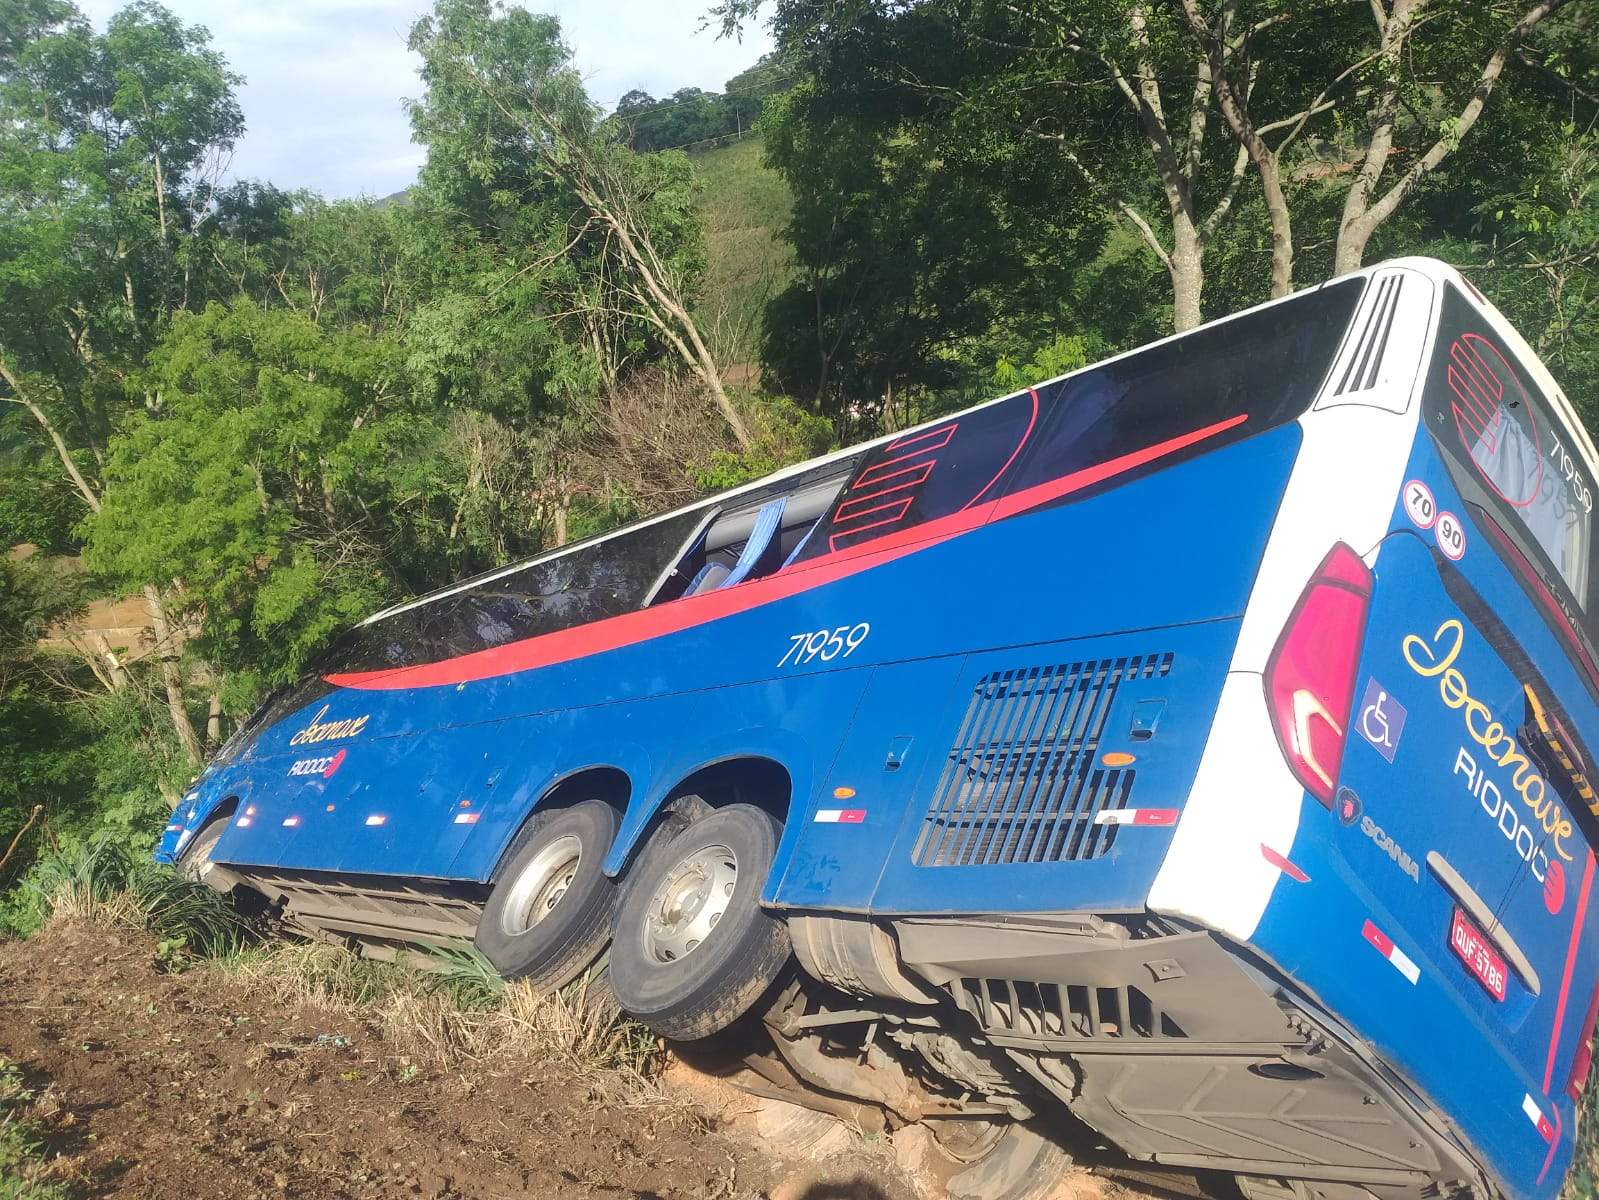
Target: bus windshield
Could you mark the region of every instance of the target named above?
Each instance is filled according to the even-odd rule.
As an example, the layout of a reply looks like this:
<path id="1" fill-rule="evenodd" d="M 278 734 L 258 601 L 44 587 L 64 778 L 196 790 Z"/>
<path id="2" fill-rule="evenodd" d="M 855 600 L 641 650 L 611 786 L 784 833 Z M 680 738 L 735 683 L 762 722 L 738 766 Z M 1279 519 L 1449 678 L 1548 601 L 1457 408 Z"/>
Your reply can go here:
<path id="1" fill-rule="evenodd" d="M 1591 616 L 1595 606 L 1593 477 L 1558 416 L 1479 311 L 1452 285 L 1446 291 L 1434 353 L 1426 381 L 1424 405 L 1429 428 L 1466 500 L 1482 509 L 1511 545 L 1512 566 L 1536 572 L 1572 626 L 1592 644 Z"/>

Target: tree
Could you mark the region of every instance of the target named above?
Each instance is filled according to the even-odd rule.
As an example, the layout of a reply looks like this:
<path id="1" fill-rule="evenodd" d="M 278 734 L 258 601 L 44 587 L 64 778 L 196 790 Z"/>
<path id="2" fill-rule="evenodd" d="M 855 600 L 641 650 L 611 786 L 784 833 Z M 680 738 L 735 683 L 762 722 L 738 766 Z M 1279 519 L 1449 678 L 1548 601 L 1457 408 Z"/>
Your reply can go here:
<path id="1" fill-rule="evenodd" d="M 1291 291 L 1295 244 L 1284 154 L 1304 130 L 1352 131 L 1340 139 L 1341 170 L 1322 177 L 1343 193 L 1332 265 L 1335 275 L 1358 269 L 1374 234 L 1439 167 L 1456 152 L 1484 114 L 1498 84 L 1520 48 L 1567 0 L 1543 0 L 1515 5 L 1441 0 L 1373 0 L 1369 12 L 1373 25 L 1369 40 L 1339 45 L 1320 74 L 1306 73 L 1298 90 L 1318 89 L 1275 145 L 1268 135 L 1284 127 L 1282 120 L 1260 122 L 1252 89 L 1254 65 L 1270 53 L 1247 47 L 1244 57 L 1230 51 L 1238 24 L 1254 19 L 1254 29 L 1269 21 L 1314 34 L 1338 22 L 1334 3 L 1311 3 L 1290 11 L 1223 0 L 1207 15 L 1200 0 L 1181 0 L 1184 15 L 1210 63 L 1218 102 L 1233 136 L 1252 162 L 1261 184 L 1272 229 L 1272 295 Z"/>
<path id="2" fill-rule="evenodd" d="M 72 6 L 35 0 L 20 7 L 21 35 L 12 35 L 0 60 L 0 224 L 0 399 L 26 414 L 91 514 L 102 507 L 98 476 L 118 414 L 126 403 L 128 376 L 174 310 L 190 302 L 192 242 L 207 218 L 220 164 L 243 127 L 233 90 L 238 83 L 199 26 L 185 26 L 159 5 L 140 1 L 114 15 L 104 36 L 96 36 Z M 171 580 L 157 577 L 140 581 L 160 651 L 171 720 L 186 751 L 198 762 L 201 747 L 186 706 L 174 638 L 162 593 Z M 158 408 L 160 395 L 146 394 L 144 406 Z"/>
<path id="3" fill-rule="evenodd" d="M 828 98 L 808 81 L 772 101 L 762 121 L 766 160 L 790 182 L 793 210 L 784 234 L 795 250 L 799 275 L 767 305 L 762 356 L 771 381 L 782 391 L 804 397 L 844 435 L 907 423 L 928 393 L 956 389 L 967 370 L 960 353 L 1011 321 L 1022 299 L 1049 305 L 1069 279 L 1063 265 L 1098 251 L 1102 229 L 1081 240 L 1072 228 L 1007 221 L 1007 179 L 1034 179 L 1039 150 L 947 139 L 937 155 L 900 121 L 853 111 L 833 111 Z M 1033 242 L 1046 237 L 1057 257 L 1056 270 L 1033 274 Z"/>
<path id="4" fill-rule="evenodd" d="M 1378 230 L 1433 187 L 1454 187 L 1439 174 L 1445 161 L 1475 173 L 1478 190 L 1503 168 L 1462 152 L 1494 124 L 1499 145 L 1539 146 L 1559 124 L 1558 106 L 1571 94 L 1535 78 L 1549 69 L 1538 36 L 1567 0 L 1376 0 L 1370 5 L 1314 0 L 1288 7 L 1270 0 L 1179 0 L 1161 5 L 1135 0 L 1087 4 L 1072 0 L 931 0 L 911 6 L 887 0 L 777 0 L 772 18 L 783 54 L 841 109 L 895 114 L 908 137 L 923 137 L 930 156 L 965 137 L 1013 145 L 1032 140 L 1052 147 L 1061 170 L 1085 189 L 1105 215 L 1135 230 L 1169 276 L 1175 329 L 1190 328 L 1203 316 L 1208 258 L 1229 238 L 1251 255 L 1257 251 L 1230 228 L 1243 218 L 1266 225 L 1272 295 L 1291 289 L 1296 256 L 1306 254 L 1335 273 L 1358 267 Z M 715 10 L 730 31 L 757 12 L 763 0 L 727 0 Z M 1068 192 L 1059 181 L 1039 204 Z M 1509 104 L 1496 98 L 1508 85 L 1518 94 Z"/>
<path id="5" fill-rule="evenodd" d="M 516 270 L 536 274 L 554 269 L 588 241 L 597 242 L 590 272 L 574 296 L 585 318 L 589 337 L 603 357 L 614 319 L 646 327 L 709 389 L 724 420 L 745 450 L 752 444 L 745 422 L 727 396 L 719 368 L 689 309 L 698 263 L 687 196 L 686 170 L 663 155 L 637 156 L 626 147 L 586 95 L 555 20 L 518 9 L 498 10 L 487 0 L 438 0 L 432 15 L 420 19 L 411 30 L 410 47 L 422 57 L 427 96 L 411 107 L 415 137 L 429 147 L 429 168 L 461 175 L 460 187 L 482 191 L 508 168 L 539 203 L 570 204 L 571 240 L 553 252 L 517 265 Z"/>
<path id="6" fill-rule="evenodd" d="M 429 586 L 448 568 L 444 532 L 454 495 L 432 452 L 442 433 L 428 406 L 415 402 L 405 384 L 401 351 L 391 339 L 354 330 L 323 330 L 303 314 L 242 300 L 175 317 L 169 333 L 152 352 L 140 383 L 163 394 L 161 411 L 134 415 L 112 447 L 103 509 L 90 528 L 85 558 L 93 569 L 131 583 L 168 573 L 184 579 L 184 603 L 199 627 L 198 644 L 210 661 L 235 673 L 233 708 L 260 686 L 290 681 L 331 637 L 399 594 Z"/>
<path id="7" fill-rule="evenodd" d="M 1246 151 L 1215 136 L 1215 66 L 1169 7 L 1139 3 L 1082 4 L 1065 0 L 1039 0 L 1021 5 L 990 0 L 935 0 L 908 7 L 889 0 L 832 0 L 824 4 L 780 0 L 773 19 L 783 53 L 846 109 L 894 113 L 930 157 L 954 142 L 1048 149 L 1054 161 L 1052 186 L 1021 205 L 1041 211 L 1053 203 L 1070 213 L 1089 202 L 1107 219 L 1128 223 L 1165 270 L 1172 291 L 1174 328 L 1189 329 L 1201 321 L 1206 250 L 1234 211 L 1249 168 Z M 1218 40 L 1220 65 L 1231 68 L 1248 59 L 1281 22 L 1266 16 L 1228 25 Z M 1309 54 L 1326 52 L 1302 39 L 1277 47 L 1278 68 L 1292 70 Z M 718 10 L 733 25 L 755 13 L 759 0 L 730 0 Z M 1289 107 L 1272 125 L 1296 137 L 1304 115 Z M 1251 89 L 1258 71 L 1245 62 Z"/>

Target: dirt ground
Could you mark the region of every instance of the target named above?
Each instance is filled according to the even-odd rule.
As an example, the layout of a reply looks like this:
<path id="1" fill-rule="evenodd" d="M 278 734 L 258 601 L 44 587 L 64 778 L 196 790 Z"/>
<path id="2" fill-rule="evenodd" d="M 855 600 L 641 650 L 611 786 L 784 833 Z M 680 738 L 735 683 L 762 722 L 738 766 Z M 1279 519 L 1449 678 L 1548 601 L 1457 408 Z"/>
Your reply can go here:
<path id="1" fill-rule="evenodd" d="M 505 1060 L 448 1069 L 399 1053 L 372 1028 L 321 1010 L 271 1011 L 258 994 L 207 971 L 162 972 L 151 940 L 94 927 L 57 927 L 25 942 L 0 942 L 0 1055 L 14 1062 L 38 1097 L 33 1108 L 60 1174 L 82 1196 L 188 1200 L 217 1198 L 478 1197 L 778 1197 L 782 1200 L 914 1200 L 915 1193 L 882 1149 L 861 1143 L 839 1147 L 822 1163 L 774 1158 L 728 1122 L 683 1099 L 637 1104 L 603 1096 L 545 1063 Z"/>
<path id="2" fill-rule="evenodd" d="M 460 1200 L 521 1197 L 710 1198 L 722 1200 L 932 1200 L 940 1170 L 919 1127 L 876 1140 L 830 1121 L 787 1105 L 756 1099 L 676 1063 L 657 1094 L 617 1087 L 602 1072 L 585 1081 L 555 1063 L 503 1052 L 467 1064 L 390 1043 L 374 1023 L 321 1008 L 281 1006 L 238 979 L 199 966 L 174 974 L 163 967 L 153 938 L 105 926 L 57 925 L 26 941 L 0 941 L 0 1057 L 16 1066 L 35 1098 L 27 1115 L 40 1129 L 52 1177 L 70 1185 L 73 1196 L 147 1200 L 409 1198 Z M 1133 1194 L 1082 1174 L 1057 1188 L 1057 1200 L 1123 1200 Z"/>

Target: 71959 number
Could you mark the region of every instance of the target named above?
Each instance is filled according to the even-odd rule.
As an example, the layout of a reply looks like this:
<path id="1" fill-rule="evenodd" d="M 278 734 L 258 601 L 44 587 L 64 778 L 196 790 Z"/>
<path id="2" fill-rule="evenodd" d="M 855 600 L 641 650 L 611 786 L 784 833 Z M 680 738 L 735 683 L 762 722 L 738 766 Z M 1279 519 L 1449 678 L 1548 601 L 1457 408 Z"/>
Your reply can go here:
<path id="1" fill-rule="evenodd" d="M 825 662 L 851 655 L 869 636 L 872 627 L 866 621 L 851 625 L 842 625 L 830 630 L 824 629 L 790 635 L 790 647 L 776 666 L 801 665 L 817 660 Z"/>

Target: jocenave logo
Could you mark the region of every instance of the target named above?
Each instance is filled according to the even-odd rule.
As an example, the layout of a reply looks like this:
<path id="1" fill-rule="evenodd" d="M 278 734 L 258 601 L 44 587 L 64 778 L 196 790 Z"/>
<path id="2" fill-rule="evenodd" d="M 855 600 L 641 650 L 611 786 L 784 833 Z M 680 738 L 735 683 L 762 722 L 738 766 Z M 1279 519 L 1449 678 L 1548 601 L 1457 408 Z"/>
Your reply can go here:
<path id="1" fill-rule="evenodd" d="M 363 732 L 370 715 L 365 715 L 326 722 L 321 722 L 330 706 L 324 705 L 306 727 L 295 734 L 288 743 L 292 746 L 307 745 L 345 737 L 353 737 Z"/>
<path id="2" fill-rule="evenodd" d="M 1572 824 L 1546 782 L 1510 731 L 1495 719 L 1487 706 L 1472 696 L 1466 678 L 1454 665 L 1462 647 L 1464 632 L 1461 620 L 1451 618 L 1440 625 L 1429 643 L 1417 634 L 1407 634 L 1401 642 L 1405 660 L 1415 673 L 1426 678 L 1437 678 L 1440 696 L 1447 707 L 1461 711 L 1466 732 L 1494 764 L 1512 771 L 1511 786 L 1548 836 L 1557 853 L 1567 862 L 1573 859 L 1563 842 L 1575 832 Z"/>

